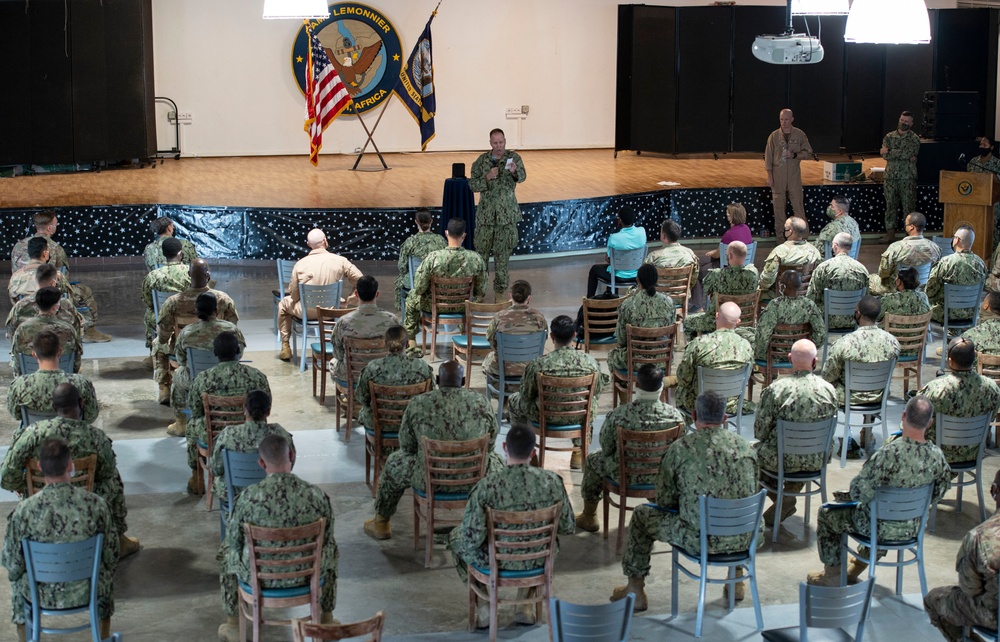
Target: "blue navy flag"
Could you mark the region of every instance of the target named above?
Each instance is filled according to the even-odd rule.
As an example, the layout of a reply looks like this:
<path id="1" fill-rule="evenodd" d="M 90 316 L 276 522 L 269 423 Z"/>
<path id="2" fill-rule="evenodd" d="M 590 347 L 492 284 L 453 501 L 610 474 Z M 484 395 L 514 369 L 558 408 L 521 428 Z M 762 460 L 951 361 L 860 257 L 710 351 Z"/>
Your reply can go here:
<path id="1" fill-rule="evenodd" d="M 403 103 L 419 125 L 421 134 L 421 151 L 425 150 L 428 142 L 435 136 L 434 119 L 436 108 L 432 54 L 431 23 L 436 14 L 436 10 L 431 16 L 407 60 L 400 71 L 400 76 L 393 90 Z"/>

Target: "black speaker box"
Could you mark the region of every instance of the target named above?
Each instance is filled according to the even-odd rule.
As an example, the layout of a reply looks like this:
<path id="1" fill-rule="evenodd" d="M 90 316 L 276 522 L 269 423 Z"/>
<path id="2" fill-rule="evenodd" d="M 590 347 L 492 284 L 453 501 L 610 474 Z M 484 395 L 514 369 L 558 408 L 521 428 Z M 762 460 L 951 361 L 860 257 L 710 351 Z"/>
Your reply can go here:
<path id="1" fill-rule="evenodd" d="M 924 113 L 949 114 L 971 114 L 978 115 L 979 111 L 980 97 L 977 91 L 944 91 L 940 92 L 924 92 L 923 107 Z"/>
<path id="2" fill-rule="evenodd" d="M 972 138 L 978 135 L 978 114 L 939 114 L 933 115 L 925 114 L 923 124 L 924 137 L 938 139 Z"/>

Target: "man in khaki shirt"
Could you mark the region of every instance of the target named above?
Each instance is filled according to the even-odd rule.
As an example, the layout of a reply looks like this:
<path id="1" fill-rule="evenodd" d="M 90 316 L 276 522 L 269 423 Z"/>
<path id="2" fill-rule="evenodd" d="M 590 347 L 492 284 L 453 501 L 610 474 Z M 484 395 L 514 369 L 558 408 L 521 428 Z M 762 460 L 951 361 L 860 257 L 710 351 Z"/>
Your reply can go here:
<path id="1" fill-rule="evenodd" d="M 794 119 L 792 111 L 788 108 L 781 110 L 779 117 L 780 127 L 771 133 L 767 140 L 764 159 L 767 175 L 767 184 L 772 190 L 772 199 L 774 211 L 774 227 L 776 236 L 780 241 L 784 222 L 786 218 L 786 203 L 790 198 L 793 208 L 794 216 L 805 219 L 800 164 L 801 160 L 813 156 L 813 151 L 806 135 L 802 130 L 792 126 Z"/>
<path id="2" fill-rule="evenodd" d="M 328 251 L 328 243 L 324 232 L 319 229 L 312 229 L 307 236 L 307 244 L 311 251 L 294 266 L 290 280 L 288 293 L 279 303 L 278 320 L 281 343 L 280 359 L 286 361 L 291 359 L 290 337 L 293 317 L 302 319 L 302 307 L 299 298 L 299 284 L 318 285 L 327 285 L 345 279 L 354 287 L 363 275 L 360 270 L 345 258 Z M 309 309 L 306 318 L 316 319 L 315 309 Z M 348 300 L 349 305 L 355 297 L 353 293 Z"/>

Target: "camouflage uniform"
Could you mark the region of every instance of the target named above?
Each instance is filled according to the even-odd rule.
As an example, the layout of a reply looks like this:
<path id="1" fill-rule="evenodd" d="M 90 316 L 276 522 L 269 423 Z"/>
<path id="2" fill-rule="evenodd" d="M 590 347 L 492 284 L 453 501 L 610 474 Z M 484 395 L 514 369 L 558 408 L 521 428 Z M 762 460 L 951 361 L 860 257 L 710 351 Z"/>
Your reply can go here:
<path id="1" fill-rule="evenodd" d="M 489 564 L 487 521 L 487 508 L 503 511 L 528 511 L 541 509 L 563 502 L 557 528 L 558 534 L 571 535 L 575 533 L 575 519 L 573 509 L 561 478 L 553 472 L 524 464 L 503 466 L 477 483 L 471 493 L 460 525 L 452 530 L 449 536 L 449 547 L 453 553 L 456 569 L 463 581 L 467 581 L 467 566 L 471 564 L 488 572 Z M 505 570 L 524 570 L 537 568 L 538 564 L 534 562 L 503 562 L 501 568 Z"/>
<path id="2" fill-rule="evenodd" d="M 696 555 L 700 553 L 700 524 L 699 495 L 706 495 L 714 498 L 733 499 L 749 497 L 758 491 L 758 467 L 756 455 L 746 441 L 723 426 L 712 426 L 698 429 L 680 438 L 671 445 L 662 461 L 657 486 L 656 503 L 636 506 L 628 528 L 626 544 L 622 559 L 623 571 L 627 577 L 648 576 L 650 569 L 650 556 L 653 544 L 657 540 L 670 543 Z M 748 535 L 713 537 L 709 539 L 710 553 L 729 553 L 748 549 L 750 539 Z"/>
<path id="3" fill-rule="evenodd" d="M 496 334 L 501 331 L 507 335 L 518 334 L 530 334 L 540 331 L 545 331 L 547 336 L 548 325 L 544 316 L 541 312 L 524 304 L 512 303 L 510 307 L 497 313 L 488 326 L 486 336 L 493 350 L 484 357 L 482 367 L 484 372 L 494 376 L 499 376 L 498 357 L 496 350 Z M 509 361 L 505 364 L 506 376 L 521 377 L 528 362 L 517 362 Z"/>
<path id="4" fill-rule="evenodd" d="M 409 267 L 409 258 L 413 256 L 422 260 L 431 252 L 447 248 L 447 243 L 443 236 L 432 231 L 426 231 L 415 234 L 407 238 L 401 245 L 397 265 L 399 273 L 395 281 L 395 305 L 399 305 L 403 291 L 409 289 L 410 282 Z"/>
<path id="5" fill-rule="evenodd" d="M 778 469 L 778 437 L 777 426 L 778 420 L 801 422 L 815 422 L 836 415 L 838 408 L 836 393 L 832 385 L 817 375 L 806 371 L 797 371 L 788 376 L 775 380 L 761 392 L 754 424 L 754 436 L 758 441 L 752 445 L 758 456 L 760 469 L 776 473 Z M 822 455 L 795 455 L 789 454 L 784 456 L 785 472 L 818 471 L 822 465 Z"/>
<path id="6" fill-rule="evenodd" d="M 101 430 L 90 425 L 82 420 L 75 420 L 62 417 L 57 417 L 36 423 L 24 431 L 17 441 L 12 444 L 3 461 L 0 483 L 4 489 L 22 494 L 26 493 L 25 467 L 28 459 L 37 458 L 42 443 L 47 439 L 57 437 L 68 441 L 72 458 L 81 458 L 93 454 L 97 455 L 94 486 L 94 492 L 106 501 L 117 533 L 124 534 L 127 530 L 127 511 L 122 480 L 119 473 L 111 439 Z"/>
<path id="7" fill-rule="evenodd" d="M 55 389 L 59 384 L 69 383 L 75 386 L 79 392 L 83 401 L 83 420 L 90 425 L 95 421 L 99 413 L 99 406 L 93 384 L 83 374 L 67 374 L 60 370 L 39 370 L 33 373 L 15 378 L 11 383 L 7 397 L 7 408 L 14 420 L 20 422 L 21 418 L 20 406 L 25 406 L 34 411 L 53 413 L 52 396 Z M 18 430 L 12 439 L 12 443 L 16 441 L 19 434 Z"/>
<path id="8" fill-rule="evenodd" d="M 141 292 L 142 298 L 145 305 L 144 321 L 146 330 L 146 348 L 152 348 L 157 320 L 154 315 L 153 291 L 171 292 L 175 293 L 182 292 L 190 287 L 191 281 L 189 274 L 189 266 L 179 263 L 174 263 L 158 268 L 147 274 L 142 283 Z"/>
<path id="9" fill-rule="evenodd" d="M 731 329 L 719 329 L 714 332 L 696 338 L 687 345 L 677 369 L 677 386 L 675 394 L 676 404 L 689 412 L 693 410 L 698 393 L 698 367 L 731 370 L 742 368 L 753 360 L 753 349 L 749 342 Z M 731 412 L 736 412 L 736 398 L 730 400 Z"/>
<path id="10" fill-rule="evenodd" d="M 293 528 L 314 522 L 321 518 L 326 518 L 321 566 L 321 593 L 319 601 L 322 611 L 331 612 L 335 609 L 339 553 L 334 536 L 334 517 L 329 497 L 318 487 L 308 483 L 291 473 L 274 473 L 241 492 L 217 558 L 224 609 L 228 616 L 237 616 L 239 599 L 236 581 L 250 583 L 248 544 L 245 540 L 244 524 L 273 528 Z M 265 585 L 271 589 L 302 585 L 293 580 L 275 580 Z"/>
<path id="11" fill-rule="evenodd" d="M 145 247 L 143 254 L 146 269 L 150 272 L 156 270 L 158 265 L 165 265 L 167 261 L 162 249 L 162 243 L 171 236 L 160 236 Z M 181 244 L 182 248 L 181 253 L 181 263 L 188 266 L 198 257 L 197 251 L 193 243 L 185 239 L 177 239 Z"/>
<path id="12" fill-rule="evenodd" d="M 987 354 L 996 355 L 1000 354 L 1000 319 L 990 319 L 985 321 L 981 321 L 978 325 L 965 331 L 961 336 L 972 341 L 975 345 L 977 352 L 982 352 Z"/>
<path id="13" fill-rule="evenodd" d="M 670 405 L 655 399 L 640 399 L 617 407 L 608 414 L 599 435 L 601 449 L 590 454 L 587 459 L 581 491 L 584 502 L 595 503 L 601 499 L 604 478 L 618 480 L 621 453 L 617 452 L 618 444 L 618 431 L 623 430 L 649 432 L 666 430 L 679 426 L 686 427 L 688 421 L 684 413 Z M 652 477 L 633 478 L 635 484 L 654 484 L 657 480 Z"/>
<path id="14" fill-rule="evenodd" d="M 900 352 L 899 342 L 894 336 L 873 325 L 860 327 L 852 333 L 846 335 L 830 347 L 828 357 L 824 363 L 823 378 L 836 387 L 838 403 L 844 404 L 846 366 L 846 362 L 871 363 L 886 361 L 894 357 L 898 359 Z M 852 393 L 852 404 L 880 403 L 882 396 L 880 391 Z"/>
<path id="15" fill-rule="evenodd" d="M 578 377 L 598 372 L 596 391 L 591 404 L 592 419 L 596 416 L 598 401 L 601 392 L 610 381 L 610 376 L 602 372 L 598 363 L 592 356 L 584 352 L 578 351 L 569 346 L 564 346 L 540 357 L 526 366 L 519 392 L 513 394 L 507 402 L 512 418 L 522 421 L 531 421 L 537 423 L 539 419 L 539 409 L 538 404 L 539 396 L 537 374 L 565 377 Z"/>
<path id="16" fill-rule="evenodd" d="M 676 306 L 672 298 L 665 294 L 656 291 L 651 297 L 643 290 L 639 290 L 627 297 L 620 305 L 615 334 L 619 344 L 608 353 L 608 368 L 623 372 L 627 369 L 627 325 L 645 328 L 673 326 L 676 322 Z"/>
<path id="17" fill-rule="evenodd" d="M 815 302 L 820 310 L 824 308 L 825 289 L 844 291 L 858 290 L 863 288 L 867 288 L 869 275 L 867 269 L 863 265 L 846 254 L 841 254 L 823 262 L 814 269 L 806 295 Z M 834 315 L 830 317 L 828 330 L 854 328 L 856 324 L 852 315 Z"/>
<path id="18" fill-rule="evenodd" d="M 417 396 L 411 400 L 403 414 L 399 432 L 400 447 L 389 455 L 379 477 L 374 511 L 387 519 L 392 517 L 403 494 L 410 487 L 423 491 L 425 486 L 422 438 L 447 441 L 464 441 L 490 434 L 486 473 L 491 474 L 503 466 L 503 462 L 494 450 L 497 428 L 495 416 L 490 404 L 483 395 L 461 388 L 441 388 Z M 447 492 L 467 492 L 469 487 L 449 487 Z"/>
<path id="19" fill-rule="evenodd" d="M 414 337 L 420 330 L 420 317 L 422 312 L 430 312 L 431 298 L 431 277 L 453 278 L 474 276 L 473 298 L 478 301 L 482 299 L 486 278 L 486 262 L 477 254 L 459 247 L 449 248 L 428 253 L 414 277 L 414 286 L 407 298 L 404 321 L 404 325 L 410 337 Z M 442 311 L 449 312 L 464 312 L 464 307 Z"/>
<path id="20" fill-rule="evenodd" d="M 8 294 L 13 305 L 20 299 L 32 299 L 39 288 L 36 278 L 37 268 L 45 262 L 36 259 L 31 259 L 21 268 L 13 272 L 8 285 Z M 69 294 L 70 288 L 68 280 L 60 271 L 56 273 L 56 285 L 63 294 Z"/>
<path id="21" fill-rule="evenodd" d="M 827 333 L 822 311 L 818 309 L 815 303 L 809 299 L 801 296 L 793 298 L 780 296 L 770 302 L 759 319 L 754 338 L 754 351 L 755 359 L 766 361 L 768 345 L 775 326 L 779 324 L 787 324 L 791 325 L 807 323 L 811 324 L 811 334 L 810 338 L 815 345 L 822 346 L 826 339 Z"/>
<path id="22" fill-rule="evenodd" d="M 480 155 L 472 165 L 469 184 L 472 190 L 481 194 L 476 210 L 474 234 L 474 246 L 483 260 L 483 272 L 487 269 L 489 258 L 493 256 L 495 264 L 494 291 L 500 293 L 506 291 L 509 279 L 508 268 L 509 257 L 517 246 L 518 238 L 517 223 L 521 222 L 522 216 L 515 194 L 516 184 L 526 180 L 526 174 L 521 157 L 507 149 L 499 159 L 494 160 L 490 151 Z M 498 178 L 488 181 L 484 176 L 495 166 L 499 167 Z M 516 177 L 504 168 L 508 159 L 513 159 L 517 172 Z"/>
<path id="23" fill-rule="evenodd" d="M 788 240 L 774 248 L 766 259 L 763 270 L 760 275 L 758 286 L 761 291 L 773 291 L 779 267 L 786 266 L 805 266 L 811 263 L 817 264 L 823 261 L 823 255 L 812 245 L 805 240 L 794 241 Z"/>
<path id="24" fill-rule="evenodd" d="M 214 351 L 214 339 L 223 332 L 232 332 L 236 334 L 241 349 L 245 348 L 246 344 L 244 336 L 240 330 L 232 323 L 214 318 L 206 321 L 198 321 L 182 329 L 175 346 L 174 356 L 178 365 L 172 376 L 170 401 L 173 409 L 178 412 L 187 407 L 188 394 L 191 382 L 189 365 L 187 361 L 187 348 Z"/>
<path id="25" fill-rule="evenodd" d="M 1000 179 L 1000 158 L 998 158 L 991 153 L 986 161 L 981 157 L 974 158 L 967 163 L 966 171 L 976 173 L 993 173 Z M 1000 231 L 997 230 L 997 226 L 1000 225 L 1000 203 L 994 204 L 994 247 L 1000 247 Z M 995 249 L 986 248 L 986 252 L 993 252 L 992 260 L 990 264 L 997 273 L 1000 274 L 1000 266 L 997 261 L 1000 256 Z M 994 290 L 998 288 L 991 287 L 990 289 Z"/>
<path id="26" fill-rule="evenodd" d="M 928 299 L 932 305 L 932 319 L 937 323 L 943 323 L 944 284 L 963 285 L 984 284 L 988 270 L 982 259 L 967 249 L 943 258 L 932 267 L 925 289 Z M 950 310 L 949 320 L 967 320 L 972 318 L 975 312 L 975 308 L 962 308 Z"/>
<path id="27" fill-rule="evenodd" d="M 858 223 L 854 218 L 847 214 L 833 219 L 823 227 L 813 244 L 821 255 L 825 257 L 826 243 L 832 243 L 835 236 L 839 233 L 844 232 L 851 235 L 852 243 L 860 239 L 861 235 Z"/>
<path id="28" fill-rule="evenodd" d="M 197 317 L 195 303 L 200 294 L 210 292 L 217 297 L 217 318 L 236 324 L 239 319 L 233 300 L 225 293 L 205 286 L 201 288 L 191 288 L 169 297 L 160 310 L 160 316 L 157 322 L 157 330 L 153 348 L 156 365 L 154 379 L 158 384 L 169 385 L 171 381 L 171 371 L 169 363 L 169 355 L 175 347 L 174 327 L 177 320 L 184 317 Z"/>
<path id="29" fill-rule="evenodd" d="M 994 416 L 1000 408 L 1000 389 L 994 381 L 973 371 L 949 371 L 947 374 L 929 381 L 920 392 L 928 397 L 933 404 L 936 413 L 964 418 L 974 417 L 988 414 Z M 949 463 L 960 463 L 975 461 L 979 448 L 977 444 L 972 446 L 947 446 L 942 449 Z M 936 443 L 935 435 L 936 423 L 932 423 L 924 435 L 927 440 Z"/>
<path id="30" fill-rule="evenodd" d="M 395 315 L 387 311 L 380 310 L 374 302 L 360 304 L 357 309 L 338 320 L 334 326 L 331 339 L 333 353 L 332 372 L 332 377 L 345 383 L 347 378 L 345 343 L 345 338 L 370 339 L 383 338 L 387 329 L 398 324 L 398 320 Z"/>
<path id="31" fill-rule="evenodd" d="M 215 477 L 214 484 L 211 490 L 223 503 L 227 502 L 227 491 L 225 481 L 225 470 L 222 449 L 242 453 L 257 452 L 260 442 L 269 435 L 276 434 L 282 437 L 288 442 L 291 454 L 295 453 L 294 441 L 292 435 L 279 424 L 248 419 L 244 424 L 226 427 L 214 440 L 209 466 Z"/>
<path id="32" fill-rule="evenodd" d="M 919 290 L 892 291 L 880 297 L 881 307 L 878 319 L 880 323 L 886 314 L 910 316 L 923 315 L 932 309 L 925 293 Z"/>
<path id="33" fill-rule="evenodd" d="M 658 268 L 678 268 L 690 265 L 694 266 L 689 284 L 689 289 L 693 288 L 697 282 L 699 271 L 699 263 L 697 255 L 690 249 L 678 243 L 665 244 L 661 249 L 647 254 L 643 260 L 643 264 L 651 264 Z"/>
<path id="34" fill-rule="evenodd" d="M 727 295 L 745 295 L 756 291 L 758 287 L 758 274 L 755 266 L 736 266 L 728 265 L 724 268 L 710 270 L 703 280 L 705 305 L 705 313 L 689 314 L 683 321 L 684 333 L 689 342 L 699 333 L 710 333 L 715 331 L 716 326 L 715 315 L 716 311 L 714 294 Z"/>
<path id="35" fill-rule="evenodd" d="M 870 276 L 869 293 L 876 295 L 883 295 L 896 291 L 895 281 L 899 267 L 905 266 L 915 267 L 930 262 L 935 263 L 940 260 L 941 254 L 940 248 L 932 241 L 922 236 L 908 236 L 889 245 L 887 249 L 882 253 L 878 273 Z"/>
<path id="36" fill-rule="evenodd" d="M 21 540 L 25 539 L 47 543 L 67 543 L 81 541 L 98 534 L 104 535 L 98 579 L 97 611 L 99 619 L 109 619 L 114 613 L 114 576 L 118 561 L 119 538 L 106 503 L 101 497 L 69 483 L 63 482 L 46 486 L 37 494 L 20 502 L 8 517 L 2 557 L 3 566 L 8 570 L 12 597 L 12 623 L 25 624 L 25 605 L 31 598 Z M 57 584 L 40 584 L 40 591 L 43 607 L 56 609 L 70 608 L 89 603 L 89 580 Z"/>
<path id="37" fill-rule="evenodd" d="M 997 626 L 997 569 L 1000 565 L 1000 515 L 996 515 L 966 533 L 956 557 L 956 570 L 958 574 L 958 585 L 939 587 L 931 590 L 924 598 L 924 606 L 932 625 L 940 629 L 945 638 L 951 642 L 964 641 L 962 626 L 980 626 L 995 630 Z"/>
<path id="38" fill-rule="evenodd" d="M 390 354 L 385 357 L 371 361 L 365 366 L 361 373 L 354 391 L 356 404 L 359 408 L 359 422 L 364 426 L 369 428 L 373 427 L 373 418 L 371 408 L 371 399 L 369 381 L 381 385 L 388 385 L 395 386 L 416 384 L 431 379 L 431 389 L 435 387 L 432 369 L 426 362 L 421 359 L 407 356 L 403 354 Z"/>
<path id="39" fill-rule="evenodd" d="M 54 332 L 59 338 L 63 355 L 74 354 L 74 372 L 79 372 L 81 365 L 83 350 L 83 346 L 73 327 L 52 316 L 38 316 L 27 320 L 19 326 L 15 332 L 11 342 L 10 364 L 15 376 L 20 376 L 21 372 L 18 358 L 19 354 L 31 355 L 33 339 L 40 333 L 44 331 Z"/>
<path id="40" fill-rule="evenodd" d="M 14 304 L 6 320 L 7 338 L 11 339 L 17 328 L 26 320 L 40 315 L 40 310 L 33 297 L 23 298 Z M 82 337 L 86 327 L 85 321 L 83 317 L 68 300 L 61 302 L 55 318 L 69 324 Z"/>
<path id="41" fill-rule="evenodd" d="M 886 160 L 884 191 L 886 204 L 885 223 L 887 230 L 897 228 L 897 212 L 901 205 L 903 218 L 914 211 L 916 206 L 916 194 L 917 162 L 911 159 L 918 155 L 920 147 L 920 140 L 918 135 L 912 131 L 900 132 L 895 130 L 886 134 L 881 144 L 889 150 L 883 156 Z"/>
<path id="42" fill-rule="evenodd" d="M 87 328 L 97 325 L 98 309 L 91 288 L 78 283 L 68 284 L 68 273 L 60 276 L 60 288 L 71 297 L 76 308 L 87 308 L 82 313 L 86 321 Z M 12 272 L 16 273 L 24 267 L 31 264 L 36 265 L 41 262 L 27 257 L 27 244 L 33 236 L 18 242 L 12 250 Z M 48 238 L 49 262 L 59 268 L 68 267 L 68 257 L 62 247 L 48 236 L 41 234 L 33 235 Z M 66 290 L 62 288 L 64 282 Z M 32 271 L 32 281 L 34 280 Z"/>
<path id="43" fill-rule="evenodd" d="M 951 471 L 940 449 L 931 442 L 917 442 L 904 436 L 882 446 L 866 461 L 858 475 L 851 480 L 849 493 L 856 506 L 840 508 L 821 507 L 818 515 L 817 538 L 820 560 L 827 566 L 841 565 L 841 533 L 856 532 L 868 536 L 870 523 L 869 503 L 873 498 L 877 489 L 883 487 L 914 488 L 931 483 L 935 484 L 931 504 L 937 502 L 949 489 Z M 896 521 L 880 522 L 878 536 L 881 540 L 904 540 L 916 536 L 917 521 L 913 520 L 904 522 Z M 867 549 L 863 546 L 859 553 L 868 556 Z"/>
<path id="44" fill-rule="evenodd" d="M 28 257 L 28 243 L 32 238 L 41 237 L 47 239 L 48 249 L 50 257 L 48 262 L 60 269 L 64 267 L 68 267 L 68 256 L 64 249 L 48 235 L 37 233 L 32 236 L 21 240 L 16 243 L 12 249 L 11 255 L 12 267 L 12 272 L 16 272 L 33 260 Z"/>
<path id="45" fill-rule="evenodd" d="M 267 378 L 263 373 L 256 369 L 237 362 L 222 362 L 198 375 L 190 385 L 188 396 L 188 407 L 191 413 L 186 425 L 186 433 L 188 449 L 188 465 L 193 470 L 197 470 L 197 442 L 205 443 L 207 438 L 202 392 L 217 396 L 244 396 L 253 390 L 259 389 L 271 394 Z"/>

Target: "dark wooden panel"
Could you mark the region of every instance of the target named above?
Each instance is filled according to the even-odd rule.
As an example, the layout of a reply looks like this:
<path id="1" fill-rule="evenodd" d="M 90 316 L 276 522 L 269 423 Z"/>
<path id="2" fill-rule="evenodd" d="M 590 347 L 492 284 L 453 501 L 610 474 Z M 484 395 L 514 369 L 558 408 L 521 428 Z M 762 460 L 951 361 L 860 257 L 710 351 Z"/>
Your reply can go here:
<path id="1" fill-rule="evenodd" d="M 144 46 L 144 19 L 149 15 L 144 12 L 143 2 L 139 0 L 104 0 L 105 32 L 115 34 L 115 41 L 107 43 L 106 51 L 108 75 L 108 120 L 116 125 L 108 130 L 108 153 L 110 159 L 144 158 L 150 155 L 147 146 L 146 76 Z M 150 67 L 148 83 L 152 83 Z"/>
<path id="2" fill-rule="evenodd" d="M 751 48 L 756 36 L 768 33 L 780 33 L 785 19 L 785 9 L 781 7 L 737 6 L 735 10 L 735 25 L 733 37 L 733 78 L 732 150 L 742 152 L 759 151 L 762 155 L 767 136 L 778 126 L 778 114 L 788 103 L 788 66 L 763 63 L 753 56 Z"/>
<path id="3" fill-rule="evenodd" d="M 5 123 L 0 138 L 0 165 L 18 164 L 30 160 L 32 141 L 29 116 L 32 112 L 31 87 L 31 62 L 27 54 L 29 50 L 29 20 L 22 3 L 0 2 L 0 60 L 7 61 L 0 66 L 0 122 Z"/>
<path id="4" fill-rule="evenodd" d="M 884 133 L 881 116 L 883 112 L 882 103 L 884 83 L 885 45 L 847 43 L 844 52 L 845 81 L 844 104 L 844 148 L 849 153 L 878 151 Z"/>
<path id="5" fill-rule="evenodd" d="M 997 10 L 983 9 L 935 10 L 937 35 L 934 41 L 933 84 L 938 91 L 977 91 L 980 96 L 980 108 L 977 132 L 994 129 L 995 119 L 997 44 L 996 35 Z"/>
<path id="6" fill-rule="evenodd" d="M 634 7 L 630 5 L 618 5 L 616 79 L 615 150 L 624 150 L 631 149 L 632 119 L 632 91 L 633 75 L 632 71 L 633 57 L 633 21 Z"/>
<path id="7" fill-rule="evenodd" d="M 632 127 L 631 136 L 631 149 L 669 153 L 676 151 L 675 136 L 676 112 L 676 57 L 675 52 L 676 10 L 668 7 L 636 6 L 633 18 L 633 49 L 631 99 Z"/>
<path id="8" fill-rule="evenodd" d="M 60 0 L 33 0 L 28 4 L 29 16 L 28 30 L 30 41 L 27 55 L 30 62 L 30 90 L 31 98 L 30 129 L 32 142 L 31 155 L 27 162 L 42 164 L 72 163 L 74 158 L 73 139 L 73 108 L 71 51 L 72 47 L 72 33 L 64 33 L 63 29 L 53 27 L 64 23 L 67 3 Z"/>
<path id="9" fill-rule="evenodd" d="M 819 63 L 804 65 L 794 65 L 790 67 L 790 100 L 788 105 L 796 115 L 796 125 L 805 131 L 815 151 L 822 153 L 837 153 L 843 145 L 844 106 L 843 102 L 844 82 L 844 44 L 843 36 L 846 23 L 846 16 L 826 16 L 821 18 L 822 24 L 821 42 L 824 49 L 824 59 Z M 796 17 L 793 23 L 796 33 L 805 33 L 805 25 L 802 17 Z M 817 34 L 820 24 L 817 17 L 809 17 L 809 27 L 813 35 Z"/>
<path id="10" fill-rule="evenodd" d="M 732 7 L 686 7 L 678 9 L 678 66 L 677 151 L 682 153 L 697 152 L 722 152 L 731 150 L 730 121 L 732 78 L 732 38 L 734 13 Z"/>
<path id="11" fill-rule="evenodd" d="M 99 2 L 92 0 L 73 3 L 70 25 L 73 36 L 72 42 L 73 86 L 74 161 L 81 163 L 108 160 L 109 107 L 107 77 L 108 57 L 106 53 L 106 35 L 104 17 L 105 7 Z"/>

